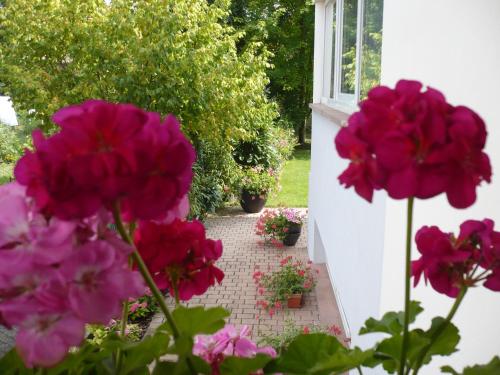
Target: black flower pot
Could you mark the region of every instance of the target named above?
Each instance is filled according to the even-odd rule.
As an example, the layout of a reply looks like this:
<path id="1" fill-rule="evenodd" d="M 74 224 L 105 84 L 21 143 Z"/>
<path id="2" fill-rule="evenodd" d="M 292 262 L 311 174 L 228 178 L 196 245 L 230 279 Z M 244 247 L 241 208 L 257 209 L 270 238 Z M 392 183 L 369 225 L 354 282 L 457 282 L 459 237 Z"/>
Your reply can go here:
<path id="1" fill-rule="evenodd" d="M 286 246 L 294 246 L 297 242 L 301 234 L 301 232 L 302 224 L 290 223 L 288 227 L 288 231 L 287 231 L 285 236 L 283 239 L 283 244 Z"/>
<path id="2" fill-rule="evenodd" d="M 240 202 L 241 206 L 245 212 L 250 213 L 257 213 L 261 211 L 264 207 L 267 200 L 267 198 L 262 198 L 261 195 L 257 195 L 251 194 L 246 190 L 242 190 Z"/>

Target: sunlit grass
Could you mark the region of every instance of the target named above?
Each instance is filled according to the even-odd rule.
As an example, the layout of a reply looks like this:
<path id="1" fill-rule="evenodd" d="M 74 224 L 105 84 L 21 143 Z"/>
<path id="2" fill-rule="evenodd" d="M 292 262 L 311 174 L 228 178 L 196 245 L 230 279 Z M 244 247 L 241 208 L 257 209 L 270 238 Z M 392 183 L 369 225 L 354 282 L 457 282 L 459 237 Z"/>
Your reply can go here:
<path id="1" fill-rule="evenodd" d="M 281 178 L 281 191 L 280 191 L 269 199 L 266 206 L 271 207 L 283 206 L 292 207 L 307 207 L 308 203 L 308 188 L 310 164 L 310 147 L 303 147 L 295 150 L 292 159 L 286 162 Z"/>

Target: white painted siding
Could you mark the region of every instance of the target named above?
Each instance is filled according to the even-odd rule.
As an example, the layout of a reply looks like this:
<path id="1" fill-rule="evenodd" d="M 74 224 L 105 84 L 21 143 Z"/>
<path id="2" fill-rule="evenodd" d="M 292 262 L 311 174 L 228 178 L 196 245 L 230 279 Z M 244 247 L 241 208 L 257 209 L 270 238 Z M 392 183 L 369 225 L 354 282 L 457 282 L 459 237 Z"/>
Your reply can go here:
<path id="1" fill-rule="evenodd" d="M 494 172 L 500 169 L 500 55 L 500 0 L 385 0 L 382 63 L 382 82 L 391 86 L 401 78 L 417 79 L 443 91 L 451 103 L 467 105 L 477 111 L 487 123 L 489 134 L 487 149 L 492 161 L 494 173 L 493 184 L 479 187 L 477 204 L 466 210 L 457 210 L 450 207 L 444 197 L 415 202 L 415 230 L 424 225 L 437 225 L 448 231 L 456 231 L 460 223 L 467 219 L 493 218 L 500 229 L 500 177 Z M 386 199 L 385 193 L 377 192 L 373 205 L 366 204 L 352 189 L 346 190 L 339 185 L 337 178 L 347 163 L 336 155 L 333 140 L 339 126 L 317 112 L 313 116 L 312 155 L 310 182 L 310 226 L 309 253 L 315 261 L 326 261 L 355 345 L 367 345 L 367 340 L 356 335 L 362 322 L 370 316 L 381 316 L 384 311 L 401 309 L 403 304 L 403 287 L 405 228 L 405 202 Z M 500 294 L 481 289 L 470 292 L 456 318 L 462 337 L 459 353 L 450 358 L 442 358 L 422 370 L 422 374 L 436 374 L 441 364 L 450 364 L 459 369 L 466 365 L 488 361 L 495 355 L 500 354 Z M 418 323 L 426 327 L 431 316 L 446 314 L 452 300 L 422 285 L 415 290 L 414 298 L 423 301 L 427 311 Z M 319 80 L 316 72 L 315 83 Z"/>

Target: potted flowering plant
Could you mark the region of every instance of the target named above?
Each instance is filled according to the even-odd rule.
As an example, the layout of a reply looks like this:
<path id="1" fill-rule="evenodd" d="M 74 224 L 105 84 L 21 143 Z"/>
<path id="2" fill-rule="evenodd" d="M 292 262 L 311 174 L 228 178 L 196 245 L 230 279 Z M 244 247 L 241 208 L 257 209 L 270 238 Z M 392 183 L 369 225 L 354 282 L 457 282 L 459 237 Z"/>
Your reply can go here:
<path id="1" fill-rule="evenodd" d="M 259 218 L 256 224 L 255 233 L 260 236 L 264 237 L 266 241 L 276 244 L 280 244 L 280 240 L 285 246 L 294 246 L 300 237 L 302 226 L 304 222 L 305 216 L 298 210 L 290 208 L 281 208 L 277 210 L 265 210 Z"/>
<path id="2" fill-rule="evenodd" d="M 239 182 L 241 187 L 241 195 L 240 204 L 244 211 L 248 213 L 257 213 L 261 211 L 265 205 L 268 195 L 277 184 L 276 177 L 272 169 L 265 169 L 259 166 L 255 167 L 242 168 L 240 180 Z"/>
<path id="3" fill-rule="evenodd" d="M 272 316 L 275 309 L 282 307 L 286 301 L 288 308 L 301 308 L 303 301 L 303 295 L 313 289 L 316 284 L 316 280 L 314 276 L 314 271 L 310 261 L 305 264 L 302 261 L 295 259 L 291 256 L 287 256 L 280 261 L 280 267 L 275 271 L 267 274 L 259 271 L 255 272 L 253 277 L 258 289 L 258 293 L 265 296 L 265 300 L 256 303 L 269 311 Z"/>

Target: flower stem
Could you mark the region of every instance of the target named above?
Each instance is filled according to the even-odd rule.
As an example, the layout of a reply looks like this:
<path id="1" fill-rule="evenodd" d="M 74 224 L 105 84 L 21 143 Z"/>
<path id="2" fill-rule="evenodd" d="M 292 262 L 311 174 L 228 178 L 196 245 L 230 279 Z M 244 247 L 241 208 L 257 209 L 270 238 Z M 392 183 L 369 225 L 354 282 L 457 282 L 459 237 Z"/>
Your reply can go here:
<path id="1" fill-rule="evenodd" d="M 115 203 L 113 210 L 113 215 L 116 227 L 123 240 L 132 246 L 133 250 L 131 256 L 152 293 L 164 315 L 172 331 L 172 334 L 175 340 L 179 339 L 180 333 L 170 312 L 163 296 L 161 292 L 158 288 L 138 251 L 123 224 L 118 203 Z M 186 360 L 191 373 L 196 375 L 196 372 L 190 358 L 187 358 Z"/>
<path id="2" fill-rule="evenodd" d="M 424 359 L 428 352 L 436 341 L 444 331 L 452 320 L 465 296 L 468 289 L 468 286 L 463 285 L 450 311 L 445 319 L 442 323 L 436 330 L 431 337 L 430 343 L 423 348 L 419 354 L 416 366 L 413 372 L 413 375 L 417 375 L 419 370 L 421 367 Z"/>
<path id="3" fill-rule="evenodd" d="M 405 296 L 404 319 L 404 325 L 402 347 L 401 353 L 399 375 L 405 375 L 406 359 L 408 350 L 409 338 L 410 303 L 410 297 L 411 287 L 410 283 L 411 275 L 411 253 L 412 235 L 413 213 L 414 197 L 409 197 L 407 203 L 407 221 L 406 244 L 405 273 Z"/>
<path id="4" fill-rule="evenodd" d="M 125 334 L 128 321 L 129 302 L 128 299 L 123 302 L 121 319 L 120 332 L 120 336 L 125 338 Z M 118 349 L 116 355 L 116 367 L 118 374 L 120 370 L 122 362 L 122 354 L 121 349 Z M 131 268 L 133 264 L 132 260 L 129 257 L 129 267 Z"/>

